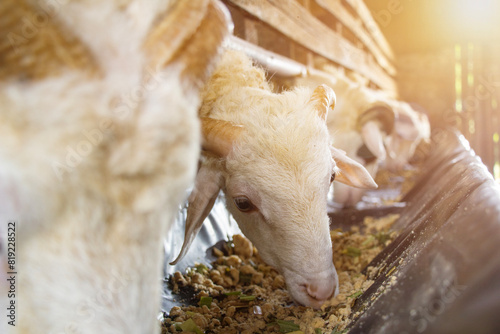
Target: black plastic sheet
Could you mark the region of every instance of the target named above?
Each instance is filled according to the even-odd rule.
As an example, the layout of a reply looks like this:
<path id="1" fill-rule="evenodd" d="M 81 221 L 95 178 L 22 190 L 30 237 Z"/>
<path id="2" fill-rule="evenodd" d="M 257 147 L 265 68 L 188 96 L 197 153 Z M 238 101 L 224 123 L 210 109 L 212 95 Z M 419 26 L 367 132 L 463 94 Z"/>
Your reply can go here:
<path id="1" fill-rule="evenodd" d="M 478 157 L 470 150 L 460 134 L 447 130 L 438 130 L 433 133 L 433 149 L 414 188 L 403 199 L 407 204 L 394 228 L 402 230 L 398 238 L 374 259 L 370 265 L 380 268 L 375 282 L 357 301 L 357 309 L 362 311 L 360 317 L 351 323 L 349 333 L 500 333 L 500 282 L 499 278 L 500 262 L 500 189 Z M 380 296 L 371 304 L 372 299 L 378 292 Z"/>
<path id="2" fill-rule="evenodd" d="M 227 211 L 224 204 L 225 200 L 221 194 L 216 201 L 212 210 L 204 222 L 203 225 L 184 258 L 175 265 L 170 265 L 169 262 L 173 261 L 180 252 L 184 239 L 184 232 L 186 216 L 186 208 L 181 208 L 171 229 L 164 242 L 165 255 L 164 278 L 164 286 L 162 298 L 162 311 L 167 312 L 174 306 L 178 306 L 183 304 L 189 299 L 187 296 L 183 299 L 178 296 L 172 295 L 171 291 L 168 287 L 168 277 L 176 271 L 184 272 L 186 268 L 191 267 L 196 263 L 200 263 L 208 265 L 216 259 L 212 254 L 211 249 L 215 244 L 228 238 L 235 234 L 242 234 L 237 224 Z"/>

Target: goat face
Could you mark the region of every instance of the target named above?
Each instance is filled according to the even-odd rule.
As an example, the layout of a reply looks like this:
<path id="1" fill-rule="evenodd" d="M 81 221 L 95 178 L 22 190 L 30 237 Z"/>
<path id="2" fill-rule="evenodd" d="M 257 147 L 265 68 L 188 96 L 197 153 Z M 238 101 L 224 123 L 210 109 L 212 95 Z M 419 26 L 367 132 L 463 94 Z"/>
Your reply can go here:
<path id="1" fill-rule="evenodd" d="M 381 101 L 374 102 L 358 117 L 356 127 L 352 127 L 342 128 L 338 131 L 331 131 L 335 139 L 336 146 L 341 148 L 345 151 L 347 155 L 364 166 L 373 178 L 378 171 L 379 163 L 385 160 L 387 156 L 384 141 L 388 134 L 392 132 L 394 127 L 394 112 L 389 105 Z M 333 188 L 334 193 L 333 198 L 336 203 L 347 207 L 354 206 L 360 201 L 365 193 L 365 189 L 356 188 L 345 184 L 335 184 Z M 329 125 L 334 125 L 334 120 Z"/>
<path id="2" fill-rule="evenodd" d="M 249 141 L 244 144 L 250 146 L 234 154 L 227 163 L 227 177 L 225 181 L 225 192 L 228 209 L 236 220 L 243 233 L 253 242 L 263 259 L 283 274 L 293 298 L 302 304 L 318 307 L 334 292 L 338 284 L 337 276 L 332 260 L 332 248 L 329 231 L 329 220 L 326 210 L 326 199 L 334 165 L 330 157 L 327 133 L 318 127 L 318 132 L 305 144 L 281 133 L 262 139 L 268 141 L 268 151 L 263 155 L 254 156 L 253 150 L 262 147 L 263 142 L 259 143 Z M 307 129 L 300 129 L 299 123 L 295 129 L 299 133 Z"/>
<path id="3" fill-rule="evenodd" d="M 265 99 L 259 99 L 263 104 L 254 101 L 252 107 L 267 117 L 253 117 L 252 122 L 245 122 L 244 128 L 228 148 L 220 150 L 219 154 L 226 154 L 223 161 L 208 158 L 199 171 L 195 188 L 189 200 L 186 237 L 180 257 L 184 254 L 209 211 L 220 189 L 225 193 L 228 209 L 234 217 L 243 233 L 254 243 L 264 261 L 273 266 L 283 274 L 292 297 L 301 304 L 318 308 L 338 289 L 338 278 L 332 259 L 332 249 L 327 211 L 327 195 L 332 178 L 336 173 L 339 179 L 357 186 L 376 186 L 364 168 L 331 147 L 329 134 L 325 122 L 326 112 L 334 100 L 333 90 L 325 86 L 319 86 L 309 100 L 297 97 L 295 92 L 289 92 L 282 95 L 267 95 Z M 229 133 L 210 125 L 211 130 L 220 134 Z M 275 112 L 272 108 L 279 108 L 287 112 Z M 204 137 L 209 138 L 210 134 L 205 132 Z M 205 148 L 211 146 L 206 142 Z"/>
<path id="4" fill-rule="evenodd" d="M 430 127 L 428 119 L 426 115 L 418 112 L 412 108 L 410 104 L 399 101 L 394 101 L 396 116 L 395 122 L 396 124 L 392 133 L 386 137 L 385 142 L 388 154 L 385 164 L 386 168 L 393 172 L 398 172 L 409 166 L 409 162 L 413 156 L 417 147 L 421 141 L 429 141 L 430 135 Z"/>

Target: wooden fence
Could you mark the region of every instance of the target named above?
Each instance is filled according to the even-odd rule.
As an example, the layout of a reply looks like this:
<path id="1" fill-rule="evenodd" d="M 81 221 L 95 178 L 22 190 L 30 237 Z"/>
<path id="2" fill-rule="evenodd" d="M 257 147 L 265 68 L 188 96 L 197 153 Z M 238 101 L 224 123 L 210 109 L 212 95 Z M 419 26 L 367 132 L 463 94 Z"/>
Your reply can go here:
<path id="1" fill-rule="evenodd" d="M 500 59 L 500 49 L 494 45 L 458 44 L 455 49 L 445 49 L 429 54 L 404 55 L 396 60 L 388 43 L 364 2 L 360 0 L 222 0 L 229 10 L 234 23 L 234 35 L 242 41 L 257 47 L 253 53 L 270 52 L 269 60 L 276 54 L 292 62 L 292 75 L 299 73 L 306 67 L 320 68 L 326 64 L 341 68 L 348 74 L 352 72 L 368 80 L 371 87 L 387 91 L 404 100 L 424 106 L 434 124 L 440 125 L 444 122 L 460 129 L 491 172 L 500 179 L 500 70 L 497 59 Z"/>
<path id="2" fill-rule="evenodd" d="M 369 80 L 370 84 L 374 87 L 396 93 L 396 87 L 394 78 L 396 71 L 393 62 L 393 54 L 387 42 L 363 1 L 359 0 L 238 0 L 223 0 L 229 9 L 235 25 L 234 35 L 253 44 L 307 66 L 318 67 L 326 63 L 354 72 Z"/>

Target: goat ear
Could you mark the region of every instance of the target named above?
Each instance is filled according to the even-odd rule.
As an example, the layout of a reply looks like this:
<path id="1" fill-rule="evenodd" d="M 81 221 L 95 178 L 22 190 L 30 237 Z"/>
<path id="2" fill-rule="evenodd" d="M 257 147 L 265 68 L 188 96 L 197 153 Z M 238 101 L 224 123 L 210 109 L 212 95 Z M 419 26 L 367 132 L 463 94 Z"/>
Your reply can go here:
<path id="1" fill-rule="evenodd" d="M 338 172 L 334 180 L 354 187 L 360 188 L 375 189 L 379 187 L 375 182 L 372 177 L 364 167 L 360 164 L 347 156 L 345 152 L 341 150 L 331 147 L 332 156 L 341 172 Z"/>
<path id="2" fill-rule="evenodd" d="M 186 221 L 184 242 L 180 252 L 176 259 L 169 264 L 174 265 L 184 257 L 197 234 L 201 228 L 205 219 L 211 210 L 214 204 L 222 185 L 222 176 L 220 172 L 210 167 L 202 165 L 196 177 L 195 186 L 188 199 L 188 204 Z"/>
<path id="3" fill-rule="evenodd" d="M 336 100 L 336 96 L 332 88 L 326 85 L 322 84 L 315 88 L 309 102 L 310 104 L 311 102 L 320 117 L 321 118 L 326 121 L 329 109 L 335 107 Z"/>
<path id="4" fill-rule="evenodd" d="M 367 121 L 361 128 L 361 134 L 363 141 L 367 147 L 373 154 L 376 158 L 383 160 L 386 156 L 386 151 L 384 145 L 384 138 L 382 134 L 382 130 L 378 122 L 374 121 Z"/>

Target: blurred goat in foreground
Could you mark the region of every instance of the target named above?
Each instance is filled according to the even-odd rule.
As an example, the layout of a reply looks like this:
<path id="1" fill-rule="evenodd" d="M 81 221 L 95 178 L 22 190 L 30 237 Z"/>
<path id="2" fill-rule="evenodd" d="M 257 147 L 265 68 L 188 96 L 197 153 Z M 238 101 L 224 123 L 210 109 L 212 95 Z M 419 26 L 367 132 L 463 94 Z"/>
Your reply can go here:
<path id="1" fill-rule="evenodd" d="M 208 77 L 218 57 L 221 43 L 228 31 L 227 13 L 213 0 L 181 1 L 31 1 L 3 0 L 0 5 L 0 100 L 0 225 L 3 236 L 8 222 L 16 222 L 16 262 L 18 271 L 15 302 L 16 312 L 15 326 L 6 326 L 15 333 L 159 333 L 157 317 L 160 309 L 162 260 L 162 241 L 185 193 L 194 180 L 200 152 L 200 129 L 197 115 L 200 89 Z M 4 257 L 2 269 L 7 271 Z"/>

